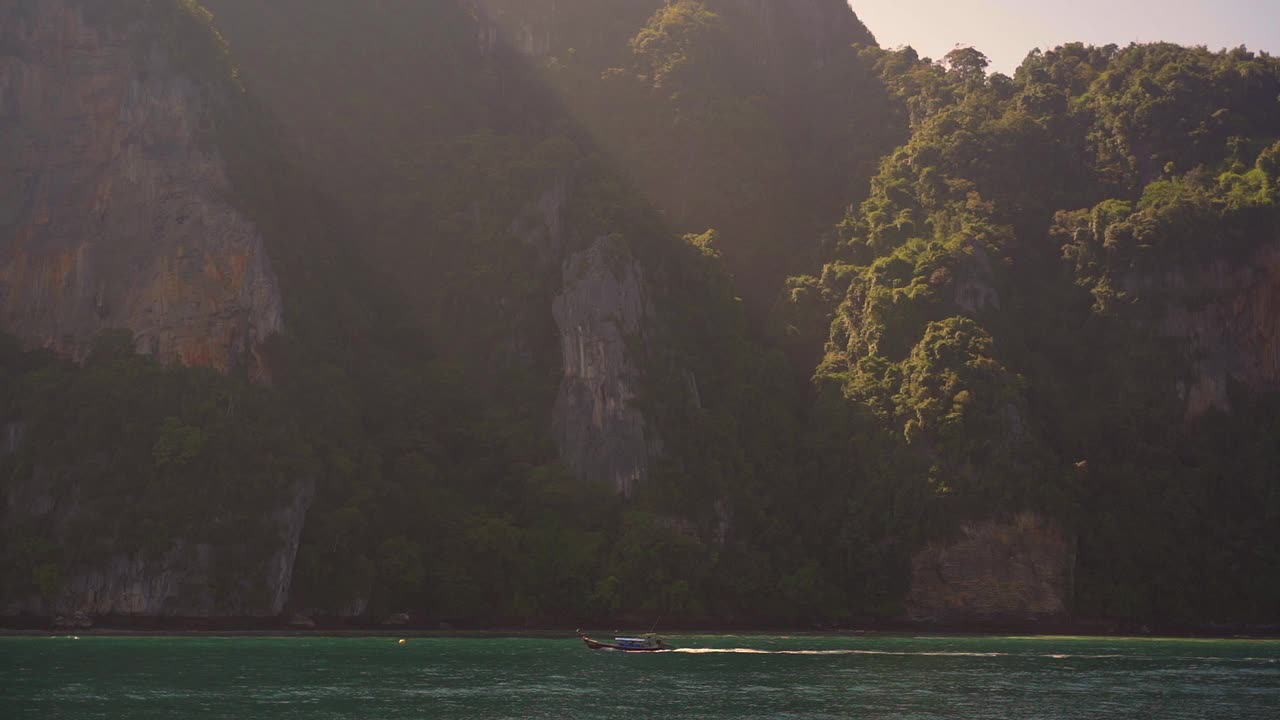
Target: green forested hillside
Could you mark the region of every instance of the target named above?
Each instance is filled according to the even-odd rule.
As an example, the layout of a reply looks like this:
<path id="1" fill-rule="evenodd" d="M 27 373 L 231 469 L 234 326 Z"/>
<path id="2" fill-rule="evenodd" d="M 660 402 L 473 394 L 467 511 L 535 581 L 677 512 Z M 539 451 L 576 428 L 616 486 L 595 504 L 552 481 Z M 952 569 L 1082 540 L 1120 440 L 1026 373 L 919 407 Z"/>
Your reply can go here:
<path id="1" fill-rule="evenodd" d="M 1070 524 L 1079 540 L 1075 612 L 1168 620 L 1214 617 L 1267 617 L 1275 612 L 1274 553 L 1277 454 L 1271 396 L 1228 379 L 1229 408 L 1189 410 L 1188 388 L 1213 362 L 1204 355 L 1260 351 L 1196 346 L 1195 313 L 1216 303 L 1236 303 L 1249 288 L 1216 283 L 1201 273 L 1209 263 L 1262 264 L 1277 241 L 1276 137 L 1280 130 L 1280 62 L 1242 50 L 1218 53 L 1167 45 L 1098 48 L 1073 45 L 1029 56 L 1013 78 L 983 74 L 984 57 L 965 49 L 948 56 L 945 66 L 920 62 L 912 51 L 875 52 L 884 80 L 911 112 L 912 138 L 884 160 L 868 200 L 841 223 L 839 240 L 821 276 L 790 280 L 793 314 L 825 301 L 834 318 L 827 354 L 816 376 L 822 408 L 834 406 L 836 417 L 814 416 L 817 427 L 849 423 L 822 452 L 842 457 L 854 445 L 853 485 L 838 501 L 887 513 L 907 492 L 916 511 L 886 532 L 929 535 L 962 518 L 1036 507 Z M 1266 334 L 1274 319 L 1263 314 L 1245 319 Z"/>
<path id="2" fill-rule="evenodd" d="M 1066 46 L 1029 55 L 1013 77 L 988 73 L 981 52 L 962 48 L 935 63 L 909 49 L 883 50 L 842 1 L 806 0 L 785 13 L 729 0 L 381 2 L 208 0 L 202 3 L 138 1 L 109 20 L 163 33 L 156 17 L 197 36 L 180 70 L 229 99 L 210 124 L 243 207 L 262 228 L 284 294 L 287 332 L 264 346 L 271 386 L 131 356 L 126 335 L 108 334 L 81 367 L 8 342 L 0 350 L 0 425 L 22 423 L 22 443 L 0 458 L 0 493 L 42 484 L 79 504 L 69 528 L 10 520 L 0 525 L 5 587 L 53 595 L 76 569 L 118 552 L 162 552 L 175 538 L 229 548 L 214 592 L 237 593 L 254 570 L 253 539 L 272 533 L 270 506 L 303 487 L 310 501 L 290 591 L 289 610 L 374 620 L 402 611 L 423 622 L 562 623 L 663 617 L 694 622 L 820 624 L 902 616 L 916 552 L 973 524 L 1031 511 L 1062 527 L 1074 548 L 1069 614 L 1165 623 L 1273 622 L 1280 617 L 1280 381 L 1273 302 L 1280 280 L 1280 60 L 1241 49 L 1219 52 L 1170 45 Z M 576 477 L 559 455 L 551 421 L 564 361 L 552 304 L 567 291 L 569 260 L 606 237 L 644 283 L 645 326 L 625 341 L 652 453 L 646 479 L 628 499 L 597 478 Z"/>

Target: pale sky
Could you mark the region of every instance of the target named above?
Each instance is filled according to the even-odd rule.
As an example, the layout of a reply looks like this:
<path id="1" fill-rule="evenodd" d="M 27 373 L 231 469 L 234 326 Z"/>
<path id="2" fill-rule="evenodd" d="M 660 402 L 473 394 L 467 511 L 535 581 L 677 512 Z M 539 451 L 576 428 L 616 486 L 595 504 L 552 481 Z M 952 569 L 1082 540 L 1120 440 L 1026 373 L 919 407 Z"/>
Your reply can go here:
<path id="1" fill-rule="evenodd" d="M 885 49 L 910 44 L 924 57 L 939 59 L 958 44 L 974 46 L 992 60 L 991 70 L 1011 74 L 1032 48 L 1048 49 L 1074 40 L 1096 45 L 1165 41 L 1189 45 L 1205 45 L 1214 50 L 1245 45 L 1251 50 L 1280 55 L 1280 0 L 849 0 L 854 10 Z"/>

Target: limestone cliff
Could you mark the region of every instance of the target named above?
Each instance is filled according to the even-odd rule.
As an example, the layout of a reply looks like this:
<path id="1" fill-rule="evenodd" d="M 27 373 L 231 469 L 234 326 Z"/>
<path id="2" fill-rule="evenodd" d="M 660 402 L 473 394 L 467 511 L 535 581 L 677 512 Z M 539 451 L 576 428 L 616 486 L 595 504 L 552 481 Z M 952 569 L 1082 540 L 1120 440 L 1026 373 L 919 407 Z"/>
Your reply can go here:
<path id="1" fill-rule="evenodd" d="M 64 569 L 55 594 L 18 596 L 0 591 L 0 613 L 7 615 L 27 614 L 42 617 L 67 616 L 81 613 L 89 617 L 114 616 L 155 618 L 236 617 L 269 617 L 281 614 L 287 600 L 303 525 L 312 494 L 309 483 L 297 488 L 290 503 L 263 518 L 273 526 L 278 543 L 268 548 L 190 543 L 178 538 L 159 555 L 140 552 L 78 562 Z M 32 523 L 55 529 L 55 535 L 65 535 L 80 511 L 94 512 L 80 506 L 78 486 L 59 498 L 49 493 L 47 483 L 35 483 L 10 489 L 6 501 L 5 524 Z M 231 581 L 218 576 L 229 572 L 235 576 Z"/>
<path id="2" fill-rule="evenodd" d="M 478 33 L 481 47 L 487 54 L 508 49 L 530 58 L 541 59 L 563 54 L 572 49 L 574 56 L 595 63 L 610 64 L 626 57 L 629 39 L 647 19 L 663 5 L 663 0 L 468 0 L 478 21 Z"/>
<path id="3" fill-rule="evenodd" d="M 572 48 L 574 56 L 585 52 L 597 59 L 611 54 L 615 60 L 626 50 L 626 42 L 651 15 L 670 2 L 659 0 L 471 0 L 481 21 L 479 29 L 482 47 L 492 50 L 502 41 L 524 55 L 537 58 L 547 57 Z M 768 64 L 788 64 L 797 60 L 809 70 L 820 69 L 826 60 L 852 43 L 869 44 L 876 42 L 844 0 L 700 0 L 712 11 L 748 17 L 757 32 L 747 53 Z"/>
<path id="4" fill-rule="evenodd" d="M 258 227 L 236 204 L 227 162 L 218 148 L 219 119 L 235 89 L 215 38 L 195 8 L 181 3 L 97 3 L 72 0 L 0 1 L 0 330 L 79 360 L 102 330 L 123 329 L 133 333 L 138 351 L 168 362 L 244 371 L 254 379 L 267 380 L 269 370 L 257 354 L 262 342 L 284 328 L 281 292 Z M 162 616 L 275 615 L 284 607 L 310 494 L 310 478 L 299 478 L 279 507 L 258 508 L 271 541 L 265 548 L 230 539 L 208 544 L 177 536 L 152 538 L 154 552 L 100 554 L 81 539 L 66 535 L 78 519 L 101 511 L 81 499 L 80 487 L 96 480 L 91 474 L 65 483 L 36 466 L 27 481 L 12 480 L 5 486 L 0 522 L 5 528 L 38 527 L 67 551 L 55 591 L 26 596 L 12 588 L 0 594 L 0 609 L 7 613 Z M 18 452 L 23 441 L 23 424 L 15 421 L 0 427 L 3 452 Z"/>
<path id="5" fill-rule="evenodd" d="M 372 207 L 372 200 L 407 182 L 398 166 L 411 165 L 424 144 L 455 134 L 472 133 L 487 121 L 489 112 L 504 112 L 495 97 L 496 73 L 481 55 L 474 36 L 479 32 L 465 0 L 381 0 L 375 3 L 346 0 L 201 0 L 228 45 L 245 87 L 270 111 L 282 137 L 312 180 L 318 182 L 334 202 L 344 204 L 362 226 L 376 228 L 365 237 L 372 243 L 402 219 L 381 206 Z"/>
<path id="6" fill-rule="evenodd" d="M 1172 271 L 1160 277 L 1134 278 L 1132 284 L 1135 290 L 1159 289 L 1183 298 L 1170 303 L 1160 328 L 1164 335 L 1186 341 L 1190 353 L 1193 376 L 1187 385 L 1179 387 L 1180 395 L 1185 398 L 1187 419 L 1195 419 L 1211 409 L 1231 411 L 1228 389 L 1230 382 L 1240 383 L 1256 393 L 1280 391 L 1280 325 L 1276 321 L 1280 308 L 1280 243 L 1271 242 L 1260 245 L 1243 263 L 1219 257 L 1201 267 Z"/>
<path id="7" fill-rule="evenodd" d="M 791 0 L 784 2 L 769 0 L 708 0 L 708 5 L 722 12 L 742 12 L 752 16 L 765 42 L 757 42 L 753 53 L 763 62 L 797 73 L 820 71 L 836 55 L 845 51 L 851 44 L 874 45 L 876 40 L 844 0 Z"/>
<path id="8" fill-rule="evenodd" d="M 478 26 L 479 45 L 487 55 L 506 46 L 530 57 L 543 57 L 552 53 L 556 37 L 555 30 L 562 16 L 561 10 L 556 2 L 511 2 L 507 0 L 476 0 L 475 5 L 480 22 Z"/>
<path id="9" fill-rule="evenodd" d="M 138 350 L 165 360 L 229 369 L 244 365 L 254 377 L 266 374 L 254 350 L 283 324 L 280 292 L 259 231 L 230 201 L 231 188 L 224 161 L 208 139 L 211 128 L 209 88 L 176 71 L 168 52 L 157 43 L 141 48 L 131 25 L 95 20 L 80 5 L 63 0 L 0 4 L 0 163 L 0 329 L 74 357 L 82 357 L 94 336 L 105 328 L 125 328 L 135 333 Z"/>
<path id="10" fill-rule="evenodd" d="M 590 247 L 569 257 L 563 265 L 564 289 L 554 302 L 553 310 L 561 341 L 563 376 L 554 409 L 555 434 L 564 462 L 582 479 L 610 482 L 622 495 L 629 495 L 647 475 L 650 442 L 644 416 L 634 404 L 639 381 L 634 355 L 652 311 L 646 299 L 642 270 L 619 237 L 601 237 Z"/>
<path id="11" fill-rule="evenodd" d="M 1067 611 L 1072 591 L 1075 555 L 1073 542 L 1059 527 L 1035 513 L 1020 513 L 1010 521 L 991 521 L 965 524 L 955 539 L 931 544 L 912 558 L 911 588 L 906 600 L 907 614 L 913 619 L 966 620 L 977 619 L 1030 619 L 1061 615 Z"/>

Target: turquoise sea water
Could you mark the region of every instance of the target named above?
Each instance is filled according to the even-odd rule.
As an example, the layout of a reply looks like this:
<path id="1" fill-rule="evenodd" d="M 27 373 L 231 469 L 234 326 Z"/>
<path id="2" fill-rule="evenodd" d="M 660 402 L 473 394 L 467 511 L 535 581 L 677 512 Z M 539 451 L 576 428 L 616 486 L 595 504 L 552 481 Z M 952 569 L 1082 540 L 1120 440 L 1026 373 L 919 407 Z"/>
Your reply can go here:
<path id="1" fill-rule="evenodd" d="M 246 637 L 0 637 L 0 718 L 82 719 L 95 718 L 308 718 L 610 718 L 622 716 L 653 718 L 1212 718 L 1280 719 L 1280 641 L 847 635 L 795 636 L 673 636 L 668 639 L 682 650 L 649 655 L 588 651 L 577 638 L 411 638 L 401 647 L 394 638 Z"/>

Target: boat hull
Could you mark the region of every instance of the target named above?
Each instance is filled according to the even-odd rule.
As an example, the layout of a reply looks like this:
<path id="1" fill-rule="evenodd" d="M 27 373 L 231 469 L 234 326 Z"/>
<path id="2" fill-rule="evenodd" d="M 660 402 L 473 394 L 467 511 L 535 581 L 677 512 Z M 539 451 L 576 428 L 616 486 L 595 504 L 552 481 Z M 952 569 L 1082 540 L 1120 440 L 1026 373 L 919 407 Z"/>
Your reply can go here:
<path id="1" fill-rule="evenodd" d="M 593 639 L 585 635 L 579 635 L 589 649 L 596 650 L 604 650 L 629 653 L 650 653 L 670 651 L 674 649 L 661 644 L 657 647 L 647 648 L 626 647 L 615 644 L 602 642 Z"/>

